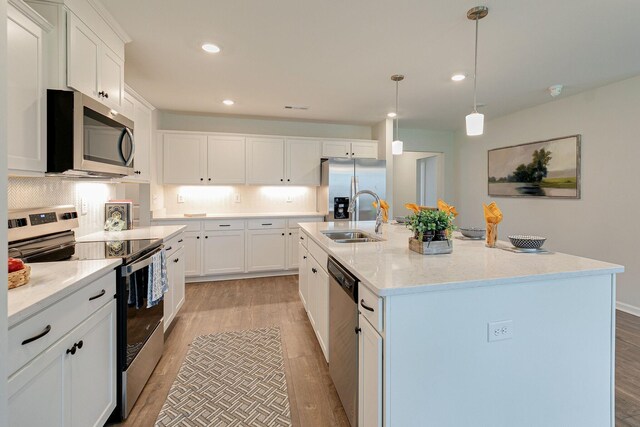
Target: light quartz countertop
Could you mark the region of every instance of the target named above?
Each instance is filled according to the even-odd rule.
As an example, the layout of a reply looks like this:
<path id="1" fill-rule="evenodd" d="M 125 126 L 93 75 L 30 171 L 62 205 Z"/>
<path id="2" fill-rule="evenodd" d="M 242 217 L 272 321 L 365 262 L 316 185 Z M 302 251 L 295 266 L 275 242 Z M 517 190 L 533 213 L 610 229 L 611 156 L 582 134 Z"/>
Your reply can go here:
<path id="1" fill-rule="evenodd" d="M 102 231 L 89 234 L 75 239 L 79 242 L 106 241 L 115 240 L 129 240 L 152 239 L 161 239 L 166 242 L 184 230 L 187 227 L 183 225 L 173 225 L 171 226 L 154 226 L 135 228 L 135 229 L 116 232 L 110 231 Z"/>
<path id="2" fill-rule="evenodd" d="M 458 233 L 454 233 L 454 249 L 452 254 L 432 255 L 421 255 L 408 249 L 408 240 L 412 233 L 401 224 L 383 224 L 381 237 L 386 241 L 367 243 L 336 243 L 321 233 L 328 230 L 361 230 L 374 235 L 374 222 L 355 222 L 301 223 L 301 228 L 331 256 L 355 275 L 369 288 L 379 296 L 387 296 L 430 291 L 438 291 L 504 284 L 596 275 L 620 273 L 624 271 L 623 266 L 556 252 L 542 253 L 516 253 L 498 248 L 486 248 L 484 240 L 461 240 Z M 498 242 L 499 247 L 511 247 L 507 242 Z"/>
<path id="3" fill-rule="evenodd" d="M 219 219 L 241 219 L 264 218 L 282 218 L 305 217 L 324 217 L 324 214 L 317 212 L 263 212 L 259 213 L 222 213 L 218 214 L 210 213 L 203 217 L 185 217 L 184 214 L 173 214 L 157 216 L 154 216 L 152 220 L 156 221 L 175 220 L 196 220 Z"/>
<path id="4" fill-rule="evenodd" d="M 31 276 L 28 284 L 8 291 L 8 323 L 10 328 L 20 322 L 107 274 L 122 263 L 121 259 L 67 261 L 44 263 L 31 263 Z"/>

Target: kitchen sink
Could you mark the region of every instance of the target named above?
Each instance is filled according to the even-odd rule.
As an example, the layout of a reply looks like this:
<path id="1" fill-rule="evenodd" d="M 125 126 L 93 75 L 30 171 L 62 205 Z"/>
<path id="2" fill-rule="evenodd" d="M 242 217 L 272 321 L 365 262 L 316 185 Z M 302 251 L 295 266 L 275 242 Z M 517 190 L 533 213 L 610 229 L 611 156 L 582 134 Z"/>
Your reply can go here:
<path id="1" fill-rule="evenodd" d="M 361 231 L 356 230 L 354 231 L 330 231 L 321 233 L 337 243 L 356 243 L 379 242 L 384 240 Z"/>

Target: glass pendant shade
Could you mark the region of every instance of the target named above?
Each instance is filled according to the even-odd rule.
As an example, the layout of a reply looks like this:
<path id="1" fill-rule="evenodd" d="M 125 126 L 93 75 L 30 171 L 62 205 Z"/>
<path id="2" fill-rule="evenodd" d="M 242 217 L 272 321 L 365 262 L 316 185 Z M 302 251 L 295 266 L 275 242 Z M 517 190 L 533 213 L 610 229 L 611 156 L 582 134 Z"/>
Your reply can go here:
<path id="1" fill-rule="evenodd" d="M 472 112 L 472 113 L 466 116 L 466 132 L 468 136 L 477 136 L 483 134 L 484 122 L 484 115 L 480 113 L 476 112 Z"/>
<path id="2" fill-rule="evenodd" d="M 392 143 L 392 155 L 399 155 L 403 154 L 403 141 L 399 140 L 394 140 Z"/>

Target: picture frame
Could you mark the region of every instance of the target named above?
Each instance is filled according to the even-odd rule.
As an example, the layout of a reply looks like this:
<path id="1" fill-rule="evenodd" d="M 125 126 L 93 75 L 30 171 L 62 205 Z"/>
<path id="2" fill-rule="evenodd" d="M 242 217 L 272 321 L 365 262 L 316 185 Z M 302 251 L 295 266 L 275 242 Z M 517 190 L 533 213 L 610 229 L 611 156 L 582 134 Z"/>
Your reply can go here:
<path id="1" fill-rule="evenodd" d="M 487 168 L 488 172 L 487 179 L 488 195 L 494 197 L 517 197 L 538 198 L 581 199 L 581 134 L 567 136 L 488 150 Z"/>

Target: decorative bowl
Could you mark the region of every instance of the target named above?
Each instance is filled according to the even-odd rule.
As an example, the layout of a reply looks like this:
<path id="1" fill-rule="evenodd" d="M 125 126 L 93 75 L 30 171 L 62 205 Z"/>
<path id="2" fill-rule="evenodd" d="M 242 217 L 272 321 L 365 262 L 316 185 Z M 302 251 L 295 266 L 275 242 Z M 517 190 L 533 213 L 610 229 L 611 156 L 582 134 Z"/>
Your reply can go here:
<path id="1" fill-rule="evenodd" d="M 463 236 L 474 239 L 481 239 L 485 237 L 486 232 L 485 228 L 470 227 L 464 228 L 459 228 L 459 229 Z"/>
<path id="2" fill-rule="evenodd" d="M 407 220 L 406 216 L 397 216 L 393 218 L 400 224 L 404 224 L 408 221 Z"/>
<path id="3" fill-rule="evenodd" d="M 508 237 L 514 247 L 524 249 L 538 249 L 542 247 L 546 240 L 546 237 L 523 235 L 512 235 Z"/>

